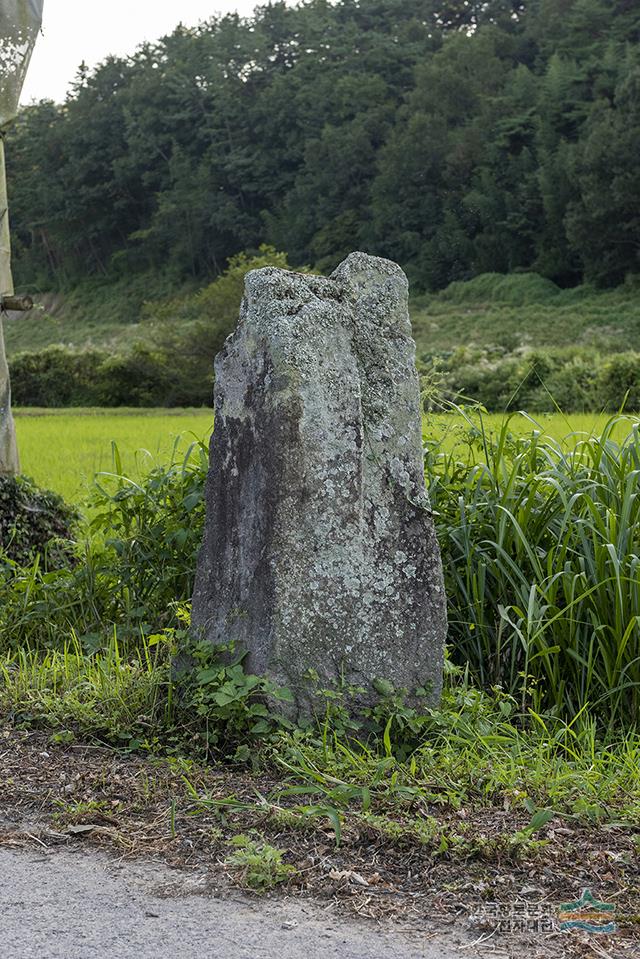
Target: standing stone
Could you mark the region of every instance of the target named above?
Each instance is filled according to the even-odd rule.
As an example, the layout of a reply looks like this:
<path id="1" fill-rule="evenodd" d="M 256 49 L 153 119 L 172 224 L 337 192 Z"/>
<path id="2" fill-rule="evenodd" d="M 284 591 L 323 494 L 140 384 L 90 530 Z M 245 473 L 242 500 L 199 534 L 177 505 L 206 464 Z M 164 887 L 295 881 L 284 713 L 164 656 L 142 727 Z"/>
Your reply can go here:
<path id="1" fill-rule="evenodd" d="M 247 651 L 246 668 L 292 690 L 300 713 L 310 710 L 310 670 L 324 687 L 342 682 L 370 689 L 374 680 L 386 680 L 410 693 L 426 685 L 435 701 L 441 692 L 446 611 L 441 562 L 424 483 L 420 401 L 405 274 L 391 261 L 353 252 L 328 279 L 265 267 L 247 274 L 239 325 L 217 358 L 215 368 L 215 421 L 206 496 L 207 518 L 193 601 L 193 627 L 214 644 L 234 643 Z"/>

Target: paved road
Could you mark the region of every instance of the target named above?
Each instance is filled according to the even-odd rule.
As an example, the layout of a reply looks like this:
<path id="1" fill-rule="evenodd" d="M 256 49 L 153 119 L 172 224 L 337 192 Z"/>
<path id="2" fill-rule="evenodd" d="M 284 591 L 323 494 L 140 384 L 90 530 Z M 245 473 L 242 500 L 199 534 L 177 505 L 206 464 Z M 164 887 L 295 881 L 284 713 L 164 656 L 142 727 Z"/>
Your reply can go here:
<path id="1" fill-rule="evenodd" d="M 219 959 L 373 959 L 464 959 L 477 953 L 454 934 L 422 937 L 360 921 L 344 921 L 315 903 L 257 901 L 240 897 L 229 899 L 203 894 L 202 880 L 185 877 L 157 863 L 121 864 L 98 852 L 38 851 L 0 847 L 0 956 L 4 959 Z"/>

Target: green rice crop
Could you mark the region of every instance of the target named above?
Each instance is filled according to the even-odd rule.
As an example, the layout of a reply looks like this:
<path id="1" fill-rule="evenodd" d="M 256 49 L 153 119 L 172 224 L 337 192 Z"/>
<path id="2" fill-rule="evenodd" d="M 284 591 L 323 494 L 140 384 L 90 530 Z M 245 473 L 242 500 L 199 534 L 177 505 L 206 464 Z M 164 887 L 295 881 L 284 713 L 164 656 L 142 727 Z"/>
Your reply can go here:
<path id="1" fill-rule="evenodd" d="M 207 440 L 212 428 L 213 416 L 209 409 L 94 409 L 24 409 L 16 411 L 17 430 L 23 471 L 40 485 L 54 490 L 70 501 L 81 502 L 85 497 L 97 472 L 111 469 L 113 443 L 119 448 L 124 472 L 139 477 L 149 472 L 153 466 L 168 462 L 174 451 L 175 437 L 180 437 L 180 449 L 186 450 L 193 440 Z M 591 414 L 542 414 L 535 425 L 527 415 L 518 414 L 509 418 L 509 431 L 524 435 L 538 428 L 548 437 L 558 440 L 581 433 L 597 435 L 608 421 L 606 416 Z M 453 412 L 425 416 L 423 431 L 425 440 L 442 440 L 447 450 L 457 446 L 459 456 L 464 447 L 475 457 L 474 446 L 468 443 L 467 413 Z M 497 434 L 505 421 L 504 413 L 484 416 L 484 427 L 488 434 Z M 621 420 L 615 427 L 618 436 L 626 429 Z"/>
<path id="2" fill-rule="evenodd" d="M 176 452 L 174 448 L 176 437 L 180 438 L 177 452 L 186 450 L 194 440 L 206 438 L 212 429 L 213 415 L 211 410 L 140 410 L 95 408 L 83 410 L 19 410 L 16 414 L 16 425 L 23 473 L 44 487 L 52 489 L 71 502 L 83 502 L 97 472 L 113 469 L 113 443 L 119 448 L 123 471 L 135 477 L 146 475 L 155 465 L 166 463 Z"/>

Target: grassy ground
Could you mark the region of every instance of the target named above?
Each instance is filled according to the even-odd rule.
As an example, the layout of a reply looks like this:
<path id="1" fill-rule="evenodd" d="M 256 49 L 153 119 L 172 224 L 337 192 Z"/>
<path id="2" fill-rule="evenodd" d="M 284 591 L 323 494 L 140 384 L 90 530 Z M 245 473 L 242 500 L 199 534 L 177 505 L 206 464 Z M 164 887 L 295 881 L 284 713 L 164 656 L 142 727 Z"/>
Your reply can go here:
<path id="1" fill-rule="evenodd" d="M 519 346 L 546 347 L 584 345 L 604 351 L 640 350 L 640 290 L 622 287 L 611 291 L 597 291 L 588 287 L 562 290 L 536 274 L 511 275 L 485 274 L 465 283 L 454 283 L 448 289 L 433 295 L 412 297 L 411 312 L 419 354 L 453 349 L 462 344 L 501 345 L 511 350 Z M 55 343 L 79 348 L 108 345 L 122 352 L 136 338 L 144 338 L 145 326 L 139 322 L 144 302 L 176 294 L 176 289 L 161 289 L 162 278 L 142 276 L 124 278 L 116 282 L 88 281 L 70 294 L 45 294 L 39 298 L 40 308 L 29 315 L 12 318 L 6 323 L 5 338 L 9 356 L 21 351 L 36 351 Z"/>
<path id="2" fill-rule="evenodd" d="M 379 703 L 364 723 L 355 727 L 336 691 L 327 692 L 314 722 L 297 728 L 275 720 L 255 697 L 256 687 L 237 665 L 198 660 L 187 680 L 177 680 L 171 667 L 181 635 L 150 614 L 149 589 L 169 585 L 170 600 L 155 599 L 164 612 L 178 594 L 167 578 L 175 565 L 192 563 L 188 535 L 202 536 L 193 512 L 183 517 L 183 479 L 172 496 L 156 482 L 168 521 L 154 530 L 157 510 L 149 489 L 105 502 L 107 528 L 117 544 L 85 554 L 81 564 L 55 574 L 28 569 L 9 580 L 1 611 L 8 617 L 0 666 L 0 786 L 6 815 L 18 822 L 40 820 L 41 828 L 0 833 L 0 842 L 96 842 L 130 855 L 154 855 L 260 891 L 282 884 L 290 893 L 333 897 L 364 916 L 479 917 L 479 930 L 495 930 L 495 907 L 507 916 L 520 905 L 552 923 L 549 942 L 537 939 L 529 953 L 501 937 L 512 956 L 590 956 L 588 935 L 558 936 L 558 904 L 578 899 L 584 887 L 616 908 L 616 935 L 598 937 L 602 955 L 619 959 L 636 954 L 640 936 L 636 903 L 640 879 L 640 741 L 633 714 L 626 723 L 598 725 L 586 706 L 576 714 L 536 706 L 535 668 L 548 661 L 551 676 L 563 643 L 591 679 L 589 622 L 611 627 L 613 684 L 627 655 L 629 677 L 637 659 L 631 639 L 638 616 L 626 609 L 629 589 L 603 590 L 597 607 L 595 589 L 636 578 L 635 511 L 635 444 L 626 452 L 593 443 L 578 476 L 582 495 L 575 500 L 571 467 L 550 444 L 499 442 L 492 447 L 493 480 L 478 484 L 447 470 L 435 499 L 442 535 L 461 531 L 459 493 L 470 540 L 454 564 L 459 590 L 473 590 L 472 601 L 453 622 L 453 650 L 496 626 L 496 603 L 508 606 L 514 625 L 500 627 L 486 661 L 502 663 L 507 639 L 515 652 L 525 640 L 535 652 L 528 663 L 529 689 L 516 697 L 504 686 L 475 689 L 468 670 L 448 664 L 445 696 L 439 709 L 412 710 L 394 699 Z M 182 450 L 210 429 L 210 411 L 46 411 L 23 410 L 17 420 L 25 471 L 80 502 L 95 468 L 110 468 L 112 440 L 119 445 L 122 469 L 141 472 L 168 459 L 178 433 Z M 461 412 L 425 418 L 425 436 L 446 436 L 445 446 L 480 460 L 483 434 L 475 414 Z M 603 418 L 554 415 L 533 421 L 522 414 L 510 421 L 513 433 L 537 430 L 572 447 L 577 437 L 602 432 Z M 588 586 L 569 604 L 558 574 Z M 167 503 L 173 503 L 182 538 L 166 557 L 167 532 L 176 533 Z M 567 489 L 572 506 L 565 523 L 550 508 Z M 503 416 L 485 417 L 485 431 L 499 433 Z M 122 609 L 130 609 L 136 642 L 123 626 Z M 559 645 L 542 642 L 553 623 Z M 611 577 L 624 559 L 633 573 Z M 608 550 L 619 525 L 620 550 Z M 605 429 L 627 433 L 628 421 Z M 552 552 L 551 570 L 537 569 Z M 92 609 L 105 606 L 94 628 Z M 584 633 L 588 646 L 570 645 Z M 70 609 L 58 624 L 60 606 Z M 597 568 L 589 566 L 591 545 Z"/>
<path id="3" fill-rule="evenodd" d="M 0 715 L 14 719 L 0 736 L 0 781 L 5 815 L 10 822 L 31 824 L 0 833 L 0 842 L 97 844 L 129 857 L 158 857 L 179 868 L 197 869 L 215 889 L 229 883 L 262 893 L 282 885 L 287 893 L 337 900 L 343 910 L 378 919 L 403 918 L 451 923 L 462 919 L 474 924 L 480 937 L 496 934 L 496 909 L 505 924 L 497 930 L 505 955 L 623 959 L 635 955 L 640 933 L 636 894 L 640 879 L 637 832 L 640 820 L 637 734 L 601 742 L 584 726 L 580 734 L 564 723 L 539 719 L 524 730 L 509 712 L 508 698 L 485 696 L 456 679 L 440 709 L 427 717 L 422 740 L 405 756 L 400 726 L 390 727 L 383 741 L 364 747 L 340 733 L 329 721 L 305 732 L 285 733 L 267 749 L 253 748 L 251 763 L 204 763 L 175 748 L 169 757 L 104 747 L 105 705 L 116 730 L 143 718 L 151 734 L 159 729 L 163 716 L 158 710 L 169 673 L 153 664 L 155 652 L 134 661 L 119 654 L 114 644 L 105 655 L 90 660 L 72 650 L 27 669 L 27 658 L 18 670 L 4 659 Z M 585 887 L 615 908 L 616 932 L 597 937 L 603 952 L 588 952 L 586 933 L 559 934 L 560 904 L 577 900 Z M 517 937 L 517 919 L 524 909 L 544 923 L 545 936 L 531 928 L 527 942 Z"/>
<path id="4" fill-rule="evenodd" d="M 91 346 L 101 347 L 108 346 L 118 351 L 125 351 L 132 341 L 144 336 L 139 327 L 141 309 L 153 290 L 153 297 L 162 297 L 175 292 L 166 278 L 155 274 L 151 277 L 136 274 L 107 282 L 96 278 L 87 280 L 71 292 L 35 295 L 36 308 L 28 314 L 11 314 L 4 324 L 7 356 L 24 351 L 37 351 L 52 345 L 62 345 L 80 349 Z"/>
<path id="5" fill-rule="evenodd" d="M 113 466 L 113 443 L 117 445 L 124 470 L 132 475 L 148 472 L 152 466 L 168 460 L 176 443 L 179 451 L 186 450 L 193 441 L 207 436 L 212 427 L 212 412 L 207 410 L 116 410 L 93 409 L 89 410 L 16 410 L 17 431 L 23 472 L 41 485 L 62 494 L 67 500 L 76 502 L 83 499 L 97 472 L 111 470 Z"/>
<path id="6" fill-rule="evenodd" d="M 596 291 L 585 286 L 562 291 L 552 283 L 534 274 L 507 276 L 486 274 L 466 283 L 455 283 L 441 293 L 413 299 L 411 314 L 419 353 L 454 349 L 461 345 L 476 344 L 481 346 L 500 345 L 510 351 L 521 346 L 538 347 L 589 346 L 604 351 L 640 350 L 640 291 L 625 288 L 609 291 Z"/>
<path id="7" fill-rule="evenodd" d="M 207 439 L 212 427 L 212 413 L 208 410 L 113 410 L 97 409 L 75 410 L 23 410 L 16 410 L 17 429 L 23 472 L 41 485 L 60 493 L 68 500 L 77 502 L 83 499 L 95 473 L 113 469 L 113 442 L 117 445 L 124 471 L 134 475 L 146 472 L 159 462 L 167 462 L 176 441 L 180 452 L 196 439 Z M 534 420 L 518 413 L 511 420 L 511 430 L 523 434 L 538 430 L 558 440 L 571 436 L 594 435 L 603 425 L 608 417 L 592 414 L 542 414 Z M 469 412 L 468 419 L 459 414 L 431 414 L 424 419 L 424 439 L 446 437 L 446 446 L 450 448 L 457 444 L 469 446 L 469 434 L 478 418 Z M 501 413 L 484 416 L 485 428 L 498 433 L 505 417 Z M 622 421 L 617 429 L 621 435 L 626 429 Z"/>

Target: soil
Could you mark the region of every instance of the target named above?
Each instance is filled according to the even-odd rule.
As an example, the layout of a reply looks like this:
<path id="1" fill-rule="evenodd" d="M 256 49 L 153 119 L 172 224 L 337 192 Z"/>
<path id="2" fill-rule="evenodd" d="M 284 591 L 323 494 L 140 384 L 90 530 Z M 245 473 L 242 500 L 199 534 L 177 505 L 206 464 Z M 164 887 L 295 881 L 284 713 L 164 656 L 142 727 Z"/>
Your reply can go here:
<path id="1" fill-rule="evenodd" d="M 6 896 L 7 883 L 39 890 L 42 870 L 70 876 L 61 887 L 82 889 L 87 868 L 101 871 L 99 883 L 130 883 L 144 873 L 148 899 L 170 899 L 174 926 L 191 929 L 196 946 L 205 927 L 190 926 L 191 907 L 175 906 L 195 890 L 203 899 L 196 911 L 211 923 L 216 909 L 238 916 L 238 935 L 231 933 L 215 954 L 225 958 L 269 955 L 265 939 L 263 952 L 245 950 L 257 922 L 279 956 L 392 958 L 497 956 L 524 959 L 626 959 L 640 955 L 640 863 L 634 835 L 625 826 L 587 826 L 556 818 L 544 828 L 544 844 L 512 854 L 492 838 L 521 829 L 527 823 L 515 811 L 503 808 L 415 810 L 451 823 L 464 821 L 465 835 L 476 838 L 468 853 L 435 851 L 418 843 L 379 834 L 353 816 L 347 817 L 339 847 L 330 823 L 315 819 L 305 830 L 295 827 L 258 801 L 278 785 L 276 778 L 243 770 L 123 755 L 107 747 L 52 743 L 46 734 L 6 729 L 0 733 L 0 860 Z M 285 851 L 284 860 L 296 870 L 287 882 L 260 896 L 246 893 L 246 871 L 230 863 L 229 839 L 236 834 L 254 835 Z M 55 947 L 37 906 L 23 896 L 34 951 L 28 952 L 14 942 L 6 957 L 26 957 L 145 956 L 139 949 L 125 952 L 125 940 L 112 947 L 71 951 L 73 931 Z M 558 905 L 578 899 L 585 888 L 616 909 L 614 934 L 559 930 Z M 149 956 L 193 956 L 187 935 L 177 950 L 161 922 Z M 234 797 L 233 810 L 214 803 Z M 115 928 L 104 912 L 103 928 Z M 91 925 L 87 943 L 98 935 Z M 155 905 L 139 907 L 157 913 Z"/>

